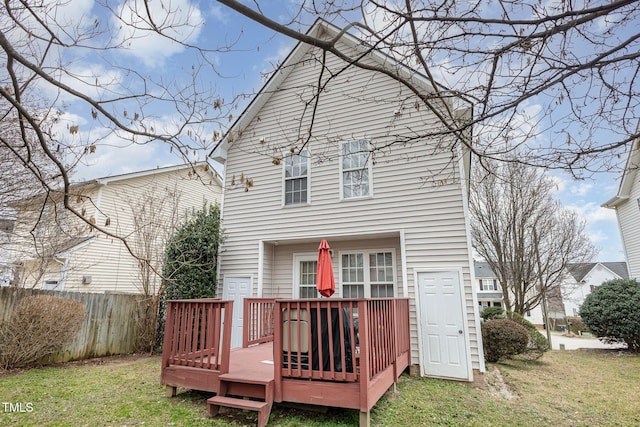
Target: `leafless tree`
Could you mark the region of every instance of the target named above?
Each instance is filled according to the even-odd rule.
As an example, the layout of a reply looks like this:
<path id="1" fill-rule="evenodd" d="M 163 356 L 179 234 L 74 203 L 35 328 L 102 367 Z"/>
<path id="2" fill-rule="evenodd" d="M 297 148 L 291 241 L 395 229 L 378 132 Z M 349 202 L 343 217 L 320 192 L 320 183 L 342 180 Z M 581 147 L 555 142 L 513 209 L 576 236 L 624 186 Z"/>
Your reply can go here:
<path id="1" fill-rule="evenodd" d="M 166 245 L 179 220 L 179 207 L 180 195 L 176 188 L 161 188 L 157 185 L 153 184 L 148 187 L 137 198 L 128 198 L 127 203 L 131 213 L 133 229 L 126 233 L 122 233 L 129 242 L 137 255 L 138 269 L 138 276 L 136 282 L 141 298 L 139 304 L 137 343 L 137 351 L 153 351 L 156 338 L 156 326 L 160 300 L 164 293 L 165 282 L 161 277 Z"/>
<path id="2" fill-rule="evenodd" d="M 3 3 L 0 15 L 0 119 L 11 118 L 23 143 L 29 138 L 43 152 L 46 166 L 35 165 L 26 153 L 11 151 L 11 164 L 34 176 L 43 191 L 61 190 L 66 208 L 83 217 L 69 202 L 70 166 L 82 161 L 117 138 L 131 145 L 164 143 L 187 162 L 195 152 L 207 152 L 233 121 L 233 111 L 244 98 L 222 99 L 216 84 L 223 75 L 221 56 L 234 51 L 237 39 L 243 36 L 242 25 L 258 25 L 321 50 L 320 61 L 330 54 L 343 59 L 346 67 L 365 68 L 391 77 L 416 94 L 423 108 L 431 110 L 444 123 L 440 128 L 411 136 L 416 140 L 454 134 L 480 160 L 501 159 L 512 152 L 511 161 L 566 170 L 579 177 L 617 166 L 620 156 L 638 136 L 636 125 L 638 114 L 639 4 L 632 0 L 570 2 L 508 1 L 397 1 L 296 1 L 288 9 L 289 15 L 272 14 L 257 3 L 223 0 L 217 3 L 228 13 L 239 14 L 249 19 L 240 23 L 236 34 L 222 34 L 219 40 L 199 44 L 196 36 L 205 24 L 199 5 L 188 1 L 156 1 L 95 2 L 90 10 L 78 12 L 79 6 L 72 2 L 35 2 L 12 0 Z M 127 53 L 147 37 L 161 37 L 167 50 L 191 50 L 200 58 L 185 67 L 177 80 L 167 81 L 150 66 L 145 69 L 132 68 Z M 305 32 L 318 16 L 361 38 L 365 53 L 342 49 L 339 36 L 331 39 L 310 36 Z M 401 67 L 372 65 L 365 52 L 374 49 L 415 70 L 430 82 L 433 90 L 425 92 L 415 82 L 415 73 L 405 73 Z M 473 107 L 473 120 L 462 122 L 456 118 L 455 108 L 441 108 L 462 99 Z M 314 103 L 332 81 L 319 82 L 313 99 L 308 100 L 311 118 Z M 60 180 L 54 183 L 41 168 L 52 166 Z M 42 120 L 58 116 L 56 127 L 48 130 Z M 85 57 L 92 66 L 80 69 L 74 60 Z M 2 136 L 0 142 L 5 148 L 17 142 Z M 163 115 L 167 108 L 174 112 L 170 118 Z M 473 141 L 466 137 L 473 127 Z"/>
<path id="3" fill-rule="evenodd" d="M 531 167 L 514 162 L 500 164 L 494 161 L 488 163 L 489 171 L 476 169 L 470 198 L 471 226 L 473 246 L 478 255 L 485 259 L 497 277 L 500 284 L 506 309 L 521 314 L 539 305 L 544 297 L 555 294 L 567 273 L 567 264 L 589 261 L 596 253 L 594 247 L 584 232 L 584 222 L 580 220 L 575 212 L 562 207 L 553 197 L 554 182 Z"/>
<path id="4" fill-rule="evenodd" d="M 188 161 L 196 160 L 198 151 L 209 151 L 213 135 L 208 124 L 229 121 L 228 110 L 235 105 L 231 99 L 227 104 L 218 98 L 212 83 L 200 75 L 207 64 L 212 65 L 211 55 L 223 48 L 202 50 L 188 44 L 189 36 L 201 26 L 202 19 L 197 8 L 166 5 L 150 5 L 145 2 L 125 2 L 115 7 L 108 2 L 97 2 L 88 9 L 83 5 L 66 1 L 41 2 L 7 1 L 0 8 L 0 156 L 3 166 L 0 176 L 0 211 L 11 214 L 10 203 L 38 194 L 42 203 L 32 209 L 41 220 L 50 200 L 55 199 L 54 205 L 70 212 L 84 222 L 84 227 L 121 239 L 131 254 L 137 257 L 140 247 L 101 224 L 97 224 L 74 203 L 74 185 L 70 182 L 74 167 L 115 142 L 122 146 L 166 143 L 178 157 Z M 131 68 L 127 53 L 132 45 L 143 39 L 146 33 L 165 38 L 164 49 L 187 48 L 200 52 L 199 63 L 190 64 L 177 80 L 164 82 L 160 73 L 153 74 Z M 87 66 L 79 67 L 76 60 L 83 57 Z M 31 234 L 42 226 L 35 224 Z"/>
<path id="5" fill-rule="evenodd" d="M 608 170 L 620 163 L 619 156 L 637 136 L 639 90 L 637 76 L 640 55 L 638 21 L 640 13 L 638 2 L 629 0 L 606 2 L 472 1 L 352 1 L 300 2 L 288 21 L 268 16 L 255 1 L 252 7 L 235 0 L 219 0 L 225 5 L 254 21 L 301 42 L 311 44 L 343 59 L 349 66 L 371 69 L 394 78 L 414 92 L 445 124 L 444 133 L 453 133 L 481 159 L 508 159 L 526 164 L 566 170 L 578 177 L 588 176 L 593 171 Z M 300 32 L 309 16 L 320 16 L 357 34 L 370 49 L 375 49 L 419 72 L 431 82 L 433 90 L 426 94 L 413 84 L 411 75 L 404 74 L 397 68 L 373 67 L 364 54 L 340 51 L 340 37 L 329 39 L 314 38 Z M 437 100 L 463 98 L 473 104 L 474 119 L 464 123 L 456 121 L 454 110 L 441 111 Z M 462 131 L 473 126 L 475 137 L 471 144 Z M 415 137 L 438 136 L 426 134 Z"/>

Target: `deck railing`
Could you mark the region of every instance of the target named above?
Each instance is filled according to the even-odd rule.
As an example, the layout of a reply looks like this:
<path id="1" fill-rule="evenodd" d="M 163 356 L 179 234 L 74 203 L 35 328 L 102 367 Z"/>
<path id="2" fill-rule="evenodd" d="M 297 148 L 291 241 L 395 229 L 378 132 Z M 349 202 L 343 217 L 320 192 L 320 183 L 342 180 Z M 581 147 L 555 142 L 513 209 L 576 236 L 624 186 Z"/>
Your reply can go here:
<path id="1" fill-rule="evenodd" d="M 225 374 L 229 369 L 229 356 L 230 350 L 233 301 L 224 301 L 216 298 L 212 299 L 175 300 L 168 301 L 162 360 L 163 368 L 173 365 L 193 367 L 210 370 L 217 370 Z"/>
<path id="2" fill-rule="evenodd" d="M 274 337 L 274 324 L 275 326 L 274 311 L 275 299 L 263 298 L 244 298 L 243 325 L 243 348 L 253 345 L 273 341 Z"/>
<path id="3" fill-rule="evenodd" d="M 391 365 L 396 363 L 398 357 L 408 353 L 410 349 L 409 320 L 409 299 L 373 299 L 366 301 L 367 313 L 366 332 L 363 327 L 360 331 L 360 337 L 367 335 L 367 339 L 362 342 L 366 343 L 362 348 L 362 355 L 367 354 L 369 365 L 369 379 L 371 379 Z"/>
<path id="4" fill-rule="evenodd" d="M 409 363 L 409 302 L 407 298 L 385 299 L 330 299 L 308 300 L 276 300 L 274 313 L 276 326 L 274 337 L 274 357 L 276 385 L 280 378 L 313 379 L 364 383 L 364 387 L 377 375 L 391 367 L 396 378 Z M 402 358 L 402 363 L 397 362 Z"/>

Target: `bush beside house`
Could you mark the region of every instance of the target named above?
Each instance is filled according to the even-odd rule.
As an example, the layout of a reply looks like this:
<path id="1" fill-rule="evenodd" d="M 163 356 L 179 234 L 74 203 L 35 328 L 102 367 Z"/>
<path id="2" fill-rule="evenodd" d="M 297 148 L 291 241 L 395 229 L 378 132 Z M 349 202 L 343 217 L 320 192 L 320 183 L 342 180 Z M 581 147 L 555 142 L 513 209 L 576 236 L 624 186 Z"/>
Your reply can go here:
<path id="1" fill-rule="evenodd" d="M 484 352 L 486 361 L 494 363 L 504 358 L 508 358 L 526 351 L 528 343 L 528 334 L 525 327 L 510 319 L 502 318 L 504 319 L 494 319 L 486 321 L 482 325 L 482 335 L 484 348 Z"/>
<path id="2" fill-rule="evenodd" d="M 533 359 L 539 359 L 544 353 L 550 349 L 549 341 L 540 332 L 533 324 L 517 313 L 511 312 L 505 312 L 502 308 L 496 307 L 487 307 L 482 311 L 480 315 L 484 321 L 483 325 L 492 320 L 510 320 L 524 327 L 527 333 L 528 338 L 526 348 L 520 352 L 509 355 L 505 354 L 504 357 L 518 355 L 522 358 Z M 504 337 L 501 335 L 497 342 L 492 342 L 488 344 L 483 340 L 485 348 L 485 357 L 487 352 L 487 347 L 489 347 L 489 352 L 494 352 L 493 346 L 502 345 L 507 345 L 506 353 L 512 351 L 508 349 L 514 344 L 503 341 Z M 490 336 L 489 339 L 494 340 L 495 338 Z M 487 361 L 490 361 L 487 357 Z"/>
<path id="3" fill-rule="evenodd" d="M 579 312 L 583 322 L 591 332 L 605 342 L 625 342 L 631 351 L 640 351 L 640 281 L 619 279 L 609 281 L 594 289 L 592 293 L 586 297 Z"/>
<path id="4" fill-rule="evenodd" d="M 223 236 L 220 220 L 220 205 L 215 205 L 203 206 L 199 211 L 193 211 L 186 221 L 179 225 L 167 244 L 165 251 L 165 260 L 163 268 L 163 275 L 165 283 L 160 310 L 156 343 L 158 347 L 162 345 L 164 331 L 166 300 L 179 299 L 212 298 L 216 296 L 217 266 L 218 249 L 222 240 Z"/>

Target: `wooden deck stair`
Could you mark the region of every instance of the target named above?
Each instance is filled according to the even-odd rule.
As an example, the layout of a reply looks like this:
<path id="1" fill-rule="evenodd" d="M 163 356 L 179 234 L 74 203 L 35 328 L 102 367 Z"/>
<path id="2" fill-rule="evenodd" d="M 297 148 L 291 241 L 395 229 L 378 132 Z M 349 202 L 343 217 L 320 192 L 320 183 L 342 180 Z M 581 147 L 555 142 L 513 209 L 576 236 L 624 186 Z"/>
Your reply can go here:
<path id="1" fill-rule="evenodd" d="M 219 392 L 216 396 L 212 397 L 207 400 L 208 414 L 212 417 L 217 415 L 221 406 L 238 409 L 254 411 L 258 413 L 258 427 L 263 427 L 267 425 L 274 399 L 274 379 L 250 378 L 246 376 L 240 376 L 236 374 L 224 374 L 219 377 L 220 381 L 220 387 Z"/>

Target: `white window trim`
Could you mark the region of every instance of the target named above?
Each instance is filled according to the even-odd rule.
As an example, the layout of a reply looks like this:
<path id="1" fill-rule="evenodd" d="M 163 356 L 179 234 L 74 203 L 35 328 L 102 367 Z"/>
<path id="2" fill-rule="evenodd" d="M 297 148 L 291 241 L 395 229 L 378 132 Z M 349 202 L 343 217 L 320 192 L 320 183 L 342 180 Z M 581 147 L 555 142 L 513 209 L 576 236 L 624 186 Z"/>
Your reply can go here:
<path id="1" fill-rule="evenodd" d="M 477 288 L 478 292 L 499 292 L 499 286 L 496 278 L 479 278 L 477 284 Z M 482 283 L 485 281 L 492 281 L 494 286 L 494 290 L 482 289 Z"/>
<path id="2" fill-rule="evenodd" d="M 305 261 L 318 261 L 318 253 L 293 253 L 293 265 L 294 263 L 292 282 L 292 299 L 300 299 L 300 285 L 299 281 L 300 273 L 300 262 Z"/>
<path id="3" fill-rule="evenodd" d="M 363 257 L 364 279 L 365 284 L 364 289 L 364 298 L 371 298 L 371 282 L 368 255 L 371 253 L 390 252 L 392 256 L 393 276 L 393 288 L 394 298 L 398 297 L 397 270 L 398 267 L 395 250 L 394 248 L 381 248 L 377 249 L 356 249 L 339 251 L 338 256 L 339 284 L 337 287 L 340 291 L 340 295 L 344 295 L 343 290 L 342 263 L 342 255 L 359 253 L 363 253 L 366 257 Z"/>
<path id="4" fill-rule="evenodd" d="M 364 137 L 362 138 L 356 138 L 348 140 L 342 141 L 339 144 L 339 200 L 343 201 L 360 200 L 373 198 L 374 191 L 373 186 L 372 155 L 371 151 L 367 159 L 367 164 L 369 183 L 369 194 L 365 196 L 361 196 L 346 198 L 344 198 L 342 156 L 343 158 L 343 145 L 349 143 L 363 140 L 367 142 L 370 149 L 371 147 L 371 143 L 369 138 Z"/>
<path id="5" fill-rule="evenodd" d="M 285 186 L 286 176 L 285 170 L 286 168 L 286 160 L 287 156 L 291 156 L 291 153 L 288 151 L 282 153 L 281 183 L 281 207 L 286 208 L 291 208 L 301 206 L 306 206 L 311 204 L 311 154 L 308 148 L 302 150 L 307 152 L 307 177 L 307 201 L 304 203 L 291 204 L 287 205 L 285 202 L 285 192 L 286 184 Z"/>

